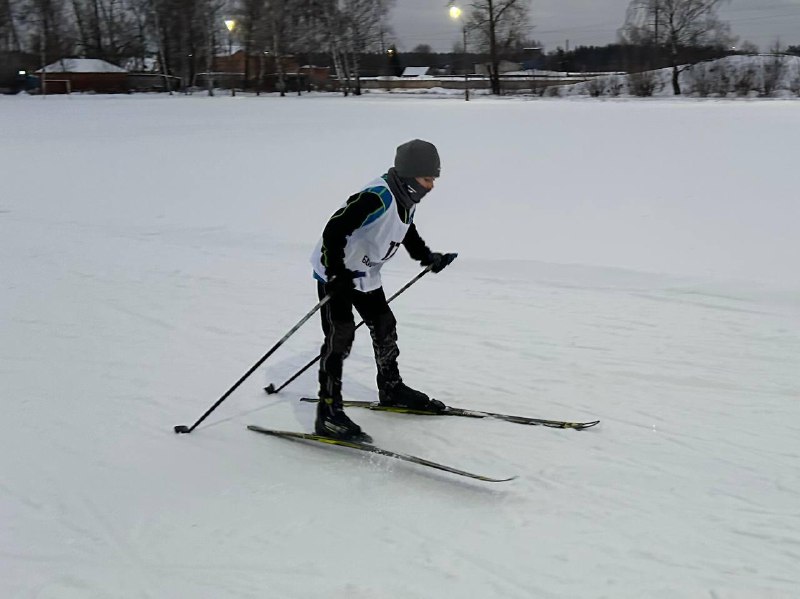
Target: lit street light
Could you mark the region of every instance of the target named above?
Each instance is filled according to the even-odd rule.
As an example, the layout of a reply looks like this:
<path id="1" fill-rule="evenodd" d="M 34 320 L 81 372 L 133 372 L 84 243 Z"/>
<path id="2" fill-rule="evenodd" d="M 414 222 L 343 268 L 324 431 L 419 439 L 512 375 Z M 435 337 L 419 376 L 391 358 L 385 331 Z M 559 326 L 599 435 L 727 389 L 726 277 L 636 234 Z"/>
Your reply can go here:
<path id="1" fill-rule="evenodd" d="M 468 73 L 469 69 L 468 65 L 467 44 L 467 28 L 466 24 L 462 18 L 463 11 L 457 6 L 451 5 L 449 9 L 449 14 L 452 19 L 458 21 L 460 18 L 462 22 L 464 63 L 464 79 L 465 101 L 469 101 L 469 94 Z"/>
<path id="2" fill-rule="evenodd" d="M 229 53 L 228 64 L 228 68 L 231 69 L 233 68 L 232 52 L 232 42 L 233 32 L 236 26 L 236 21 L 232 19 L 226 19 L 224 23 L 229 33 L 228 38 L 228 46 Z M 232 91 L 231 95 L 235 97 L 235 81 L 234 81 L 231 89 Z M 247 59 L 245 56 L 245 60 Z"/>
<path id="3" fill-rule="evenodd" d="M 233 31 L 236 26 L 236 21 L 232 19 L 225 19 L 224 23 L 229 33 L 229 56 L 232 52 L 232 37 Z"/>

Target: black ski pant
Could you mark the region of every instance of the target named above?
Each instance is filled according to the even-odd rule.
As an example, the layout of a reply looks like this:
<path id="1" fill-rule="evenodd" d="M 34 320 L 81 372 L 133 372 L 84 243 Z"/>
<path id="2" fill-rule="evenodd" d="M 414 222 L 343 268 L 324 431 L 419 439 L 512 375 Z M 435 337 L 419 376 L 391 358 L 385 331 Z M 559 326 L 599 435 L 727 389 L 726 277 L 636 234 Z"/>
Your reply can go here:
<path id="1" fill-rule="evenodd" d="M 383 288 L 367 292 L 354 291 L 343 297 L 337 294 L 321 307 L 321 317 L 324 340 L 321 350 L 320 368 L 319 373 L 320 395 L 337 401 L 341 400 L 343 362 L 350 352 L 354 340 L 355 328 L 353 309 L 357 311 L 370 331 L 378 374 L 377 375 L 378 388 L 395 384 L 401 380 L 397 362 L 399 351 L 397 341 L 396 320 L 387 302 Z M 317 282 L 318 297 L 322 299 L 327 294 L 324 283 Z"/>

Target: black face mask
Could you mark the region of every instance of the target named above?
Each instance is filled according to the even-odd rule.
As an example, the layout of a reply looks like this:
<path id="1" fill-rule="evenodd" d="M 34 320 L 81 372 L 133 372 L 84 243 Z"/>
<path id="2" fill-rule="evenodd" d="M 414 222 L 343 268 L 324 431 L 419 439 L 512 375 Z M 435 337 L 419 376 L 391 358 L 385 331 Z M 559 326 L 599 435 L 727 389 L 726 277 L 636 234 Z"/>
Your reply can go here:
<path id="1" fill-rule="evenodd" d="M 428 189 L 423 186 L 414 178 L 399 177 L 394 168 L 389 170 L 387 180 L 393 193 L 397 199 L 398 203 L 408 211 L 421 200 L 429 191 Z"/>
<path id="2" fill-rule="evenodd" d="M 415 204 L 419 202 L 430 190 L 418 182 L 416 178 L 403 178 L 402 181 L 408 186 L 409 190 L 409 195 L 411 199 Z"/>

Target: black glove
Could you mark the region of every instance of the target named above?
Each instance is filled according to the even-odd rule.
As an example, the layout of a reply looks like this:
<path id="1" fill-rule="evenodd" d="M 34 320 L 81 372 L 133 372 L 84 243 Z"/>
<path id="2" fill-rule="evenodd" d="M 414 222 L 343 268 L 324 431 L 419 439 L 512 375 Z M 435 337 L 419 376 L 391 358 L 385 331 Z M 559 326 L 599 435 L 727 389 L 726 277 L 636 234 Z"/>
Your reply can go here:
<path id="1" fill-rule="evenodd" d="M 325 285 L 325 289 L 328 295 L 332 297 L 345 297 L 350 295 L 355 288 L 353 280 L 357 275 L 349 269 L 344 268 L 331 273 L 327 273 L 329 278 Z"/>
<path id="2" fill-rule="evenodd" d="M 448 253 L 444 254 L 437 252 L 433 252 L 420 262 L 424 266 L 431 266 L 431 270 L 435 273 L 439 273 L 455 259 L 459 255 L 456 253 Z"/>

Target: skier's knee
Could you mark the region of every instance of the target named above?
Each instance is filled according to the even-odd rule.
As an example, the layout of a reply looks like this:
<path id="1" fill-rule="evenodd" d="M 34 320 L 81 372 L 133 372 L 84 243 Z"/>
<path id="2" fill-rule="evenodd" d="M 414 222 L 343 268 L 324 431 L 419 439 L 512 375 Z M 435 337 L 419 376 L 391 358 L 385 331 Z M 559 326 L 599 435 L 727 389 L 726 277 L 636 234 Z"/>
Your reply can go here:
<path id="1" fill-rule="evenodd" d="M 355 333 L 355 326 L 353 322 L 345 322 L 343 323 L 336 323 L 332 332 L 330 340 L 333 352 L 344 356 L 348 355 L 353 344 Z"/>
<path id="2" fill-rule="evenodd" d="M 371 331 L 375 341 L 382 344 L 388 341 L 396 340 L 397 336 L 396 331 L 397 322 L 392 312 L 388 311 L 380 314 L 375 318 L 372 324 Z"/>

